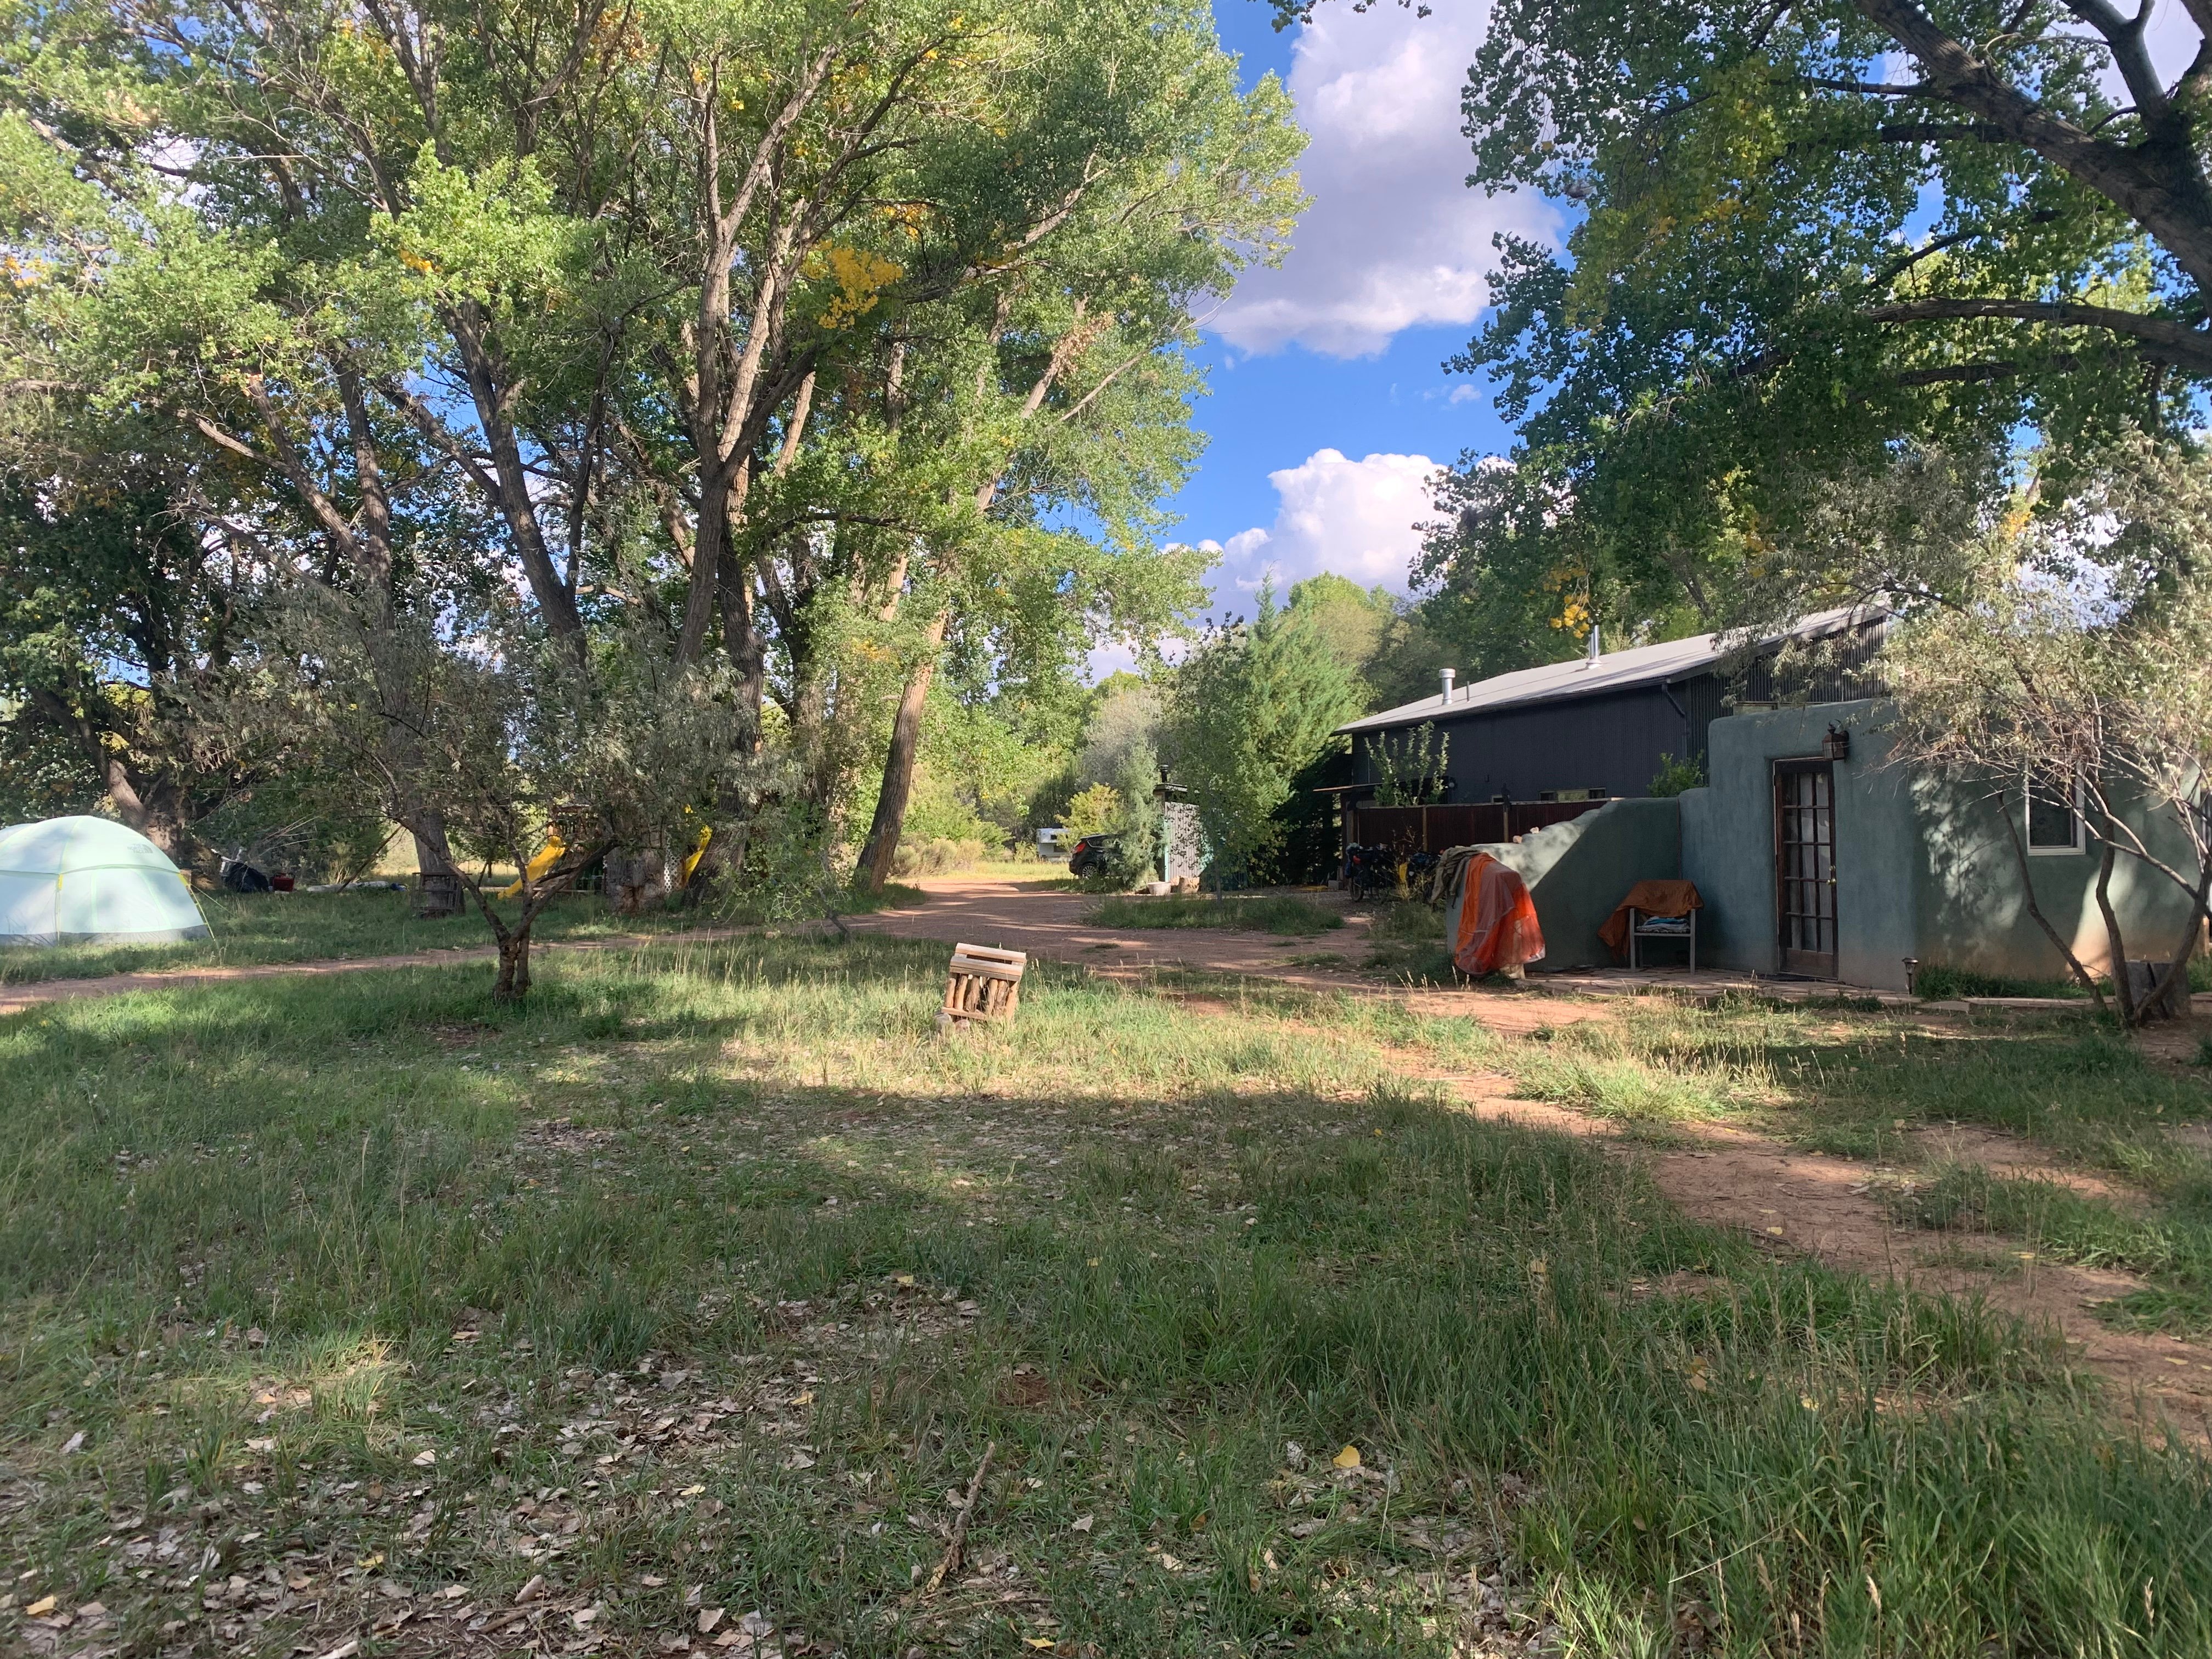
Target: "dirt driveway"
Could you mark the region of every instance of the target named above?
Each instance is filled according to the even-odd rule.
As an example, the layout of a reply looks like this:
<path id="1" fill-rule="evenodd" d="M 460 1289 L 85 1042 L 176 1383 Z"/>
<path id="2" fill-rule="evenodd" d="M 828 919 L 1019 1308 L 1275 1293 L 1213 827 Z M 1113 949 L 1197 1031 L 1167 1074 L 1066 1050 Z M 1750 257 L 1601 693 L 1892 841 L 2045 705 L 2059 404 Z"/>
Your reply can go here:
<path id="1" fill-rule="evenodd" d="M 848 918 L 853 931 L 990 945 L 1114 974 L 1163 965 L 1255 975 L 1318 988 L 1345 989 L 1365 984 L 1349 969 L 1366 954 L 1366 918 L 1360 915 L 1342 927 L 1302 939 L 1224 928 L 1121 929 L 1093 926 L 1082 919 L 1099 902 L 1095 895 L 1055 890 L 1048 881 L 969 875 L 921 878 L 928 899 L 924 904 Z M 1346 957 L 1343 969 L 1296 960 L 1323 953 Z M 1308 896 L 1325 908 L 1345 909 L 1341 896 L 1322 893 Z"/>

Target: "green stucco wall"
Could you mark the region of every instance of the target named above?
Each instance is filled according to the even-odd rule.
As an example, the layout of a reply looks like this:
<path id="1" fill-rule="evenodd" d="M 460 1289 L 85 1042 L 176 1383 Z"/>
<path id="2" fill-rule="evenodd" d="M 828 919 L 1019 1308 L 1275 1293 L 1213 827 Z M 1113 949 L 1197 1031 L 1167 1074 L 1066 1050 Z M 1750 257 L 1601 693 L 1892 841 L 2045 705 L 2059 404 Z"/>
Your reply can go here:
<path id="1" fill-rule="evenodd" d="M 1818 757 L 1831 724 L 1850 732 L 1851 755 L 1833 765 L 1838 975 L 1849 983 L 1901 990 L 1905 983 L 1905 957 L 1917 954 L 1915 888 L 1919 864 L 1913 801 L 1903 773 L 1883 766 L 1888 747 L 1877 731 L 1879 704 L 1864 701 L 1734 715 L 1710 727 L 1707 787 L 1680 796 L 1685 853 L 1683 874 L 1697 884 L 1705 902 L 1700 934 L 1711 940 L 1715 965 L 1770 973 L 1778 967 L 1772 762 Z"/>
<path id="2" fill-rule="evenodd" d="M 2021 979 L 2063 979 L 2070 974 L 2063 957 L 2029 914 L 2026 894 L 2032 890 L 2043 915 L 2093 971 L 2109 971 L 2109 936 L 2094 897 L 2100 853 L 2087 836 L 2081 852 L 2033 853 L 2027 860 L 2028 886 L 2021 885 L 2019 857 L 2001 813 L 2021 811 L 2016 791 L 2005 800 L 1922 779 L 1913 789 L 1923 830 L 1924 860 L 1917 878 L 1921 958 L 1929 963 Z M 2117 857 L 2109 891 L 2129 957 L 2164 958 L 2181 942 L 2191 906 L 2174 883 L 2130 855 Z M 2164 861 L 2186 871 L 2194 861 L 2176 825 L 2159 813 L 2136 807 L 2121 813 Z"/>
<path id="3" fill-rule="evenodd" d="M 1529 833 L 1519 842 L 1484 848 L 1521 875 L 1529 888 L 1546 944 L 1545 970 L 1603 965 L 1613 960 L 1596 932 L 1638 880 L 1674 878 L 1681 872 L 1681 817 L 1675 799 L 1628 799 L 1617 800 L 1579 817 Z"/>
<path id="4" fill-rule="evenodd" d="M 1700 933 L 1711 940 L 1716 965 L 1771 972 L 1778 963 L 1771 765 L 1778 759 L 1817 757 L 1830 724 L 1850 732 L 1850 757 L 1834 764 L 1839 976 L 1850 984 L 1904 989 L 1906 957 L 2021 980 L 2063 978 L 2065 964 L 2028 915 L 2018 864 L 2000 811 L 2020 810 L 2016 792 L 2005 807 L 1990 794 L 1890 764 L 1882 703 L 1862 702 L 1738 714 L 1711 726 L 1707 787 L 1681 796 L 1684 873 L 1707 901 Z M 2093 896 L 2098 859 L 2087 853 L 2031 857 L 2027 869 L 2039 906 L 2094 968 L 2108 954 Z M 2164 956 L 2173 948 L 2187 914 L 2187 901 L 2171 884 L 2123 859 L 2112 890 L 2131 955 Z M 2177 852 L 2178 834 L 2150 817 L 2130 815 L 2154 846 Z"/>
<path id="5" fill-rule="evenodd" d="M 1906 958 L 2025 981 L 2064 977 L 2065 963 L 2028 915 L 2027 891 L 2092 968 L 2104 969 L 2109 951 L 2093 894 L 2099 860 L 2094 851 L 2031 857 L 2026 887 L 2002 813 L 2021 810 L 2016 790 L 2003 798 L 1892 765 L 1882 702 L 1864 701 L 1742 714 L 1714 721 L 1710 728 L 1707 786 L 1671 799 L 1628 799 L 1489 850 L 1528 881 L 1546 939 L 1544 969 L 1556 970 L 1612 961 L 1596 932 L 1637 880 L 1683 876 L 1696 883 L 1705 904 L 1698 921 L 1700 965 L 1771 973 L 1778 966 L 1774 857 L 1773 763 L 1819 757 L 1831 725 L 1850 732 L 1850 757 L 1833 763 L 1838 975 L 1847 984 L 1902 990 L 1907 983 Z M 2165 957 L 2175 949 L 2189 912 L 2189 900 L 2171 882 L 2124 856 L 2111 886 L 2130 956 Z M 2190 867 L 2178 829 L 2153 812 L 2129 815 L 2151 847 L 2176 867 Z"/>

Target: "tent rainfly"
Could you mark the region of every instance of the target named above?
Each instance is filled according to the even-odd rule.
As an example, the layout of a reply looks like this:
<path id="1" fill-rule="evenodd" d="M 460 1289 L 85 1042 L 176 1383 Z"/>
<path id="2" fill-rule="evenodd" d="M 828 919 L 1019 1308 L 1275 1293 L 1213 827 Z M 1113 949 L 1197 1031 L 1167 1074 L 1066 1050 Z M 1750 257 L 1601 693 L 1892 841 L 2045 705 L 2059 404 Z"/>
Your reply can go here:
<path id="1" fill-rule="evenodd" d="M 147 944 L 203 939 L 211 936 L 190 890 L 188 879 L 153 842 L 121 824 L 91 816 L 71 816 L 0 829 L 0 945 L 91 943 Z"/>

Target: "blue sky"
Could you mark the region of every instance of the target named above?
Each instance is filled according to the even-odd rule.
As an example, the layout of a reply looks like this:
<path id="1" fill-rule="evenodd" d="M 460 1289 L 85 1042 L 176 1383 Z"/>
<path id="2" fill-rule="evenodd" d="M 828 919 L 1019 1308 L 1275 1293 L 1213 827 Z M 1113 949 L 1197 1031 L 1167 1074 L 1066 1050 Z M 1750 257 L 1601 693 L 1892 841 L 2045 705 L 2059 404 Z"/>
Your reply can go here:
<path id="1" fill-rule="evenodd" d="M 1212 392 L 1196 409 L 1210 442 L 1198 475 L 1172 505 L 1182 516 L 1177 538 L 1224 549 L 1214 580 L 1218 604 L 1237 607 L 1266 573 L 1288 582 L 1325 568 L 1403 590 L 1427 472 L 1467 449 L 1504 449 L 1510 441 L 1482 384 L 1446 376 L 1441 366 L 1475 331 L 1498 228 L 1555 235 L 1557 221 L 1540 201 L 1486 198 L 1462 185 L 1472 158 L 1458 131 L 1457 95 L 1487 8 L 1477 0 L 1438 0 L 1430 18 L 1385 3 L 1361 15 L 1343 4 L 1325 7 L 1316 24 L 1277 34 L 1261 0 L 1214 0 L 1224 44 L 1242 55 L 1248 83 L 1272 69 L 1288 81 L 1311 142 L 1301 170 L 1314 203 L 1281 269 L 1250 274 L 1208 327 L 1200 353 Z"/>

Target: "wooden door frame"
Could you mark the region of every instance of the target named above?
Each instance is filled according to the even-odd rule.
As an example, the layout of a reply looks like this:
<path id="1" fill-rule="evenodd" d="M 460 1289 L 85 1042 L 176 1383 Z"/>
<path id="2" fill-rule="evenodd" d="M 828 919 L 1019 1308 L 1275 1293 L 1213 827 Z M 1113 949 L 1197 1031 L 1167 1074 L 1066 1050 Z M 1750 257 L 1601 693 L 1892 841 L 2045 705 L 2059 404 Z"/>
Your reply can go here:
<path id="1" fill-rule="evenodd" d="M 1777 957 L 1777 967 L 1784 973 L 1803 972 L 1817 978 L 1832 980 L 1839 978 L 1840 944 L 1837 805 L 1834 761 L 1824 756 L 1776 757 L 1771 763 L 1770 784 Z M 1786 775 L 1821 775 L 1827 781 L 1826 792 L 1828 908 L 1824 919 L 1831 936 L 1830 948 L 1825 953 L 1794 948 L 1789 944 L 1789 896 L 1784 860 L 1783 781 Z"/>

